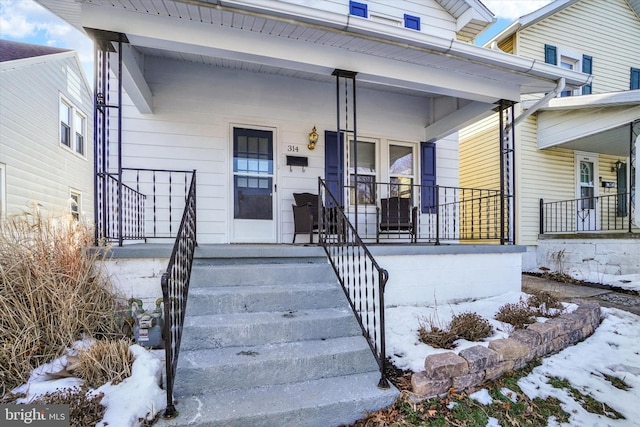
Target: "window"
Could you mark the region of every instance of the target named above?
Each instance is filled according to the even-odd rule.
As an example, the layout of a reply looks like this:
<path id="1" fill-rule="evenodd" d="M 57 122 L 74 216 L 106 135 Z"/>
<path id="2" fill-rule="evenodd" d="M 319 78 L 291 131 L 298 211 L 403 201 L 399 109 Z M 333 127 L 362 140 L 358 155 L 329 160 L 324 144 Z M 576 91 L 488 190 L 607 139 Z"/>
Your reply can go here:
<path id="1" fill-rule="evenodd" d="M 85 155 L 86 147 L 87 120 L 85 115 L 71 103 L 61 97 L 59 105 L 60 121 L 60 143 L 64 146 L 83 156 Z"/>
<path id="2" fill-rule="evenodd" d="M 71 190 L 69 202 L 70 206 L 70 210 L 71 214 L 75 220 L 80 220 L 81 204 L 81 194 L 75 190 Z"/>
<path id="3" fill-rule="evenodd" d="M 357 180 L 358 198 L 358 204 L 375 204 L 376 202 L 376 151 L 376 142 L 358 141 L 357 148 L 357 168 L 358 176 Z M 354 140 L 351 140 L 349 144 L 349 161 L 350 203 L 355 204 L 355 190 L 356 184 L 355 169 L 356 161 Z"/>
<path id="4" fill-rule="evenodd" d="M 407 28 L 420 31 L 420 18 L 415 16 L 407 15 L 409 14 L 404 14 L 404 26 Z"/>
<path id="5" fill-rule="evenodd" d="M 368 8 L 367 4 L 353 1 L 350 1 L 349 6 L 350 4 L 350 14 L 355 16 L 359 16 L 365 18 L 369 17 L 368 16 Z"/>
<path id="6" fill-rule="evenodd" d="M 394 197 L 411 198 L 413 191 L 414 174 L 413 165 L 413 150 L 411 146 L 389 145 L 389 175 L 391 187 L 389 196 Z"/>
<path id="7" fill-rule="evenodd" d="M 560 63 L 560 67 L 563 68 L 570 70 L 575 70 L 577 67 L 577 60 L 565 56 L 561 56 Z M 572 96 L 574 91 L 570 90 L 565 90 L 561 92 L 560 96 L 563 97 Z"/>
<path id="8" fill-rule="evenodd" d="M 86 118 L 78 112 L 76 110 L 75 117 L 74 127 L 75 135 L 75 149 L 78 154 L 85 155 L 85 144 L 86 122 Z"/>
<path id="9" fill-rule="evenodd" d="M 593 61 L 592 57 L 587 55 L 583 55 L 582 58 L 582 72 L 588 74 L 592 74 L 592 67 Z M 582 94 L 585 95 L 592 94 L 592 84 L 587 84 L 589 85 L 584 85 L 582 88 Z"/>
<path id="10" fill-rule="evenodd" d="M 64 101 L 62 99 L 60 102 L 60 142 L 67 147 L 71 147 L 71 106 Z"/>
<path id="11" fill-rule="evenodd" d="M 630 90 L 636 90 L 640 89 L 640 68 L 631 68 L 630 75 Z"/>

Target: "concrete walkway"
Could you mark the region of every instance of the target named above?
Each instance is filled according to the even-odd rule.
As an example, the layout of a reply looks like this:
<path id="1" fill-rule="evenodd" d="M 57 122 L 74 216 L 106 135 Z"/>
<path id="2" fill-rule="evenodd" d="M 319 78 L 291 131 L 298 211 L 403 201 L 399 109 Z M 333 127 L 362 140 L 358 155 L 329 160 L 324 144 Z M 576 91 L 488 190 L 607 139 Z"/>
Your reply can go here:
<path id="1" fill-rule="evenodd" d="M 588 301 L 593 301 L 597 302 L 604 307 L 612 307 L 627 311 L 640 316 L 640 296 L 637 296 L 624 293 L 616 292 L 604 286 L 600 287 L 585 285 L 578 285 L 559 282 L 548 279 L 530 275 L 522 274 L 522 292 L 531 292 L 537 290 L 544 290 L 558 297 L 561 301 L 578 303 Z"/>

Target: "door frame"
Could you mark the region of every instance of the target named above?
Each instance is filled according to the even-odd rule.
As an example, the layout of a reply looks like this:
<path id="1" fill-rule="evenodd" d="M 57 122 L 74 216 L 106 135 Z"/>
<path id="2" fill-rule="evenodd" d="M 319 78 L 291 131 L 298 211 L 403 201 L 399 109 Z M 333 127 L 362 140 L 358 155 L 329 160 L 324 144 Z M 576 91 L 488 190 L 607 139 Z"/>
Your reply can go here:
<path id="1" fill-rule="evenodd" d="M 259 125 L 242 122 L 229 122 L 228 132 L 228 153 L 226 161 L 229 168 L 227 176 L 228 181 L 228 202 L 227 200 L 229 240 L 232 243 L 278 243 L 279 235 L 279 215 L 277 189 L 278 177 L 277 173 L 278 169 L 278 128 L 274 126 Z M 272 133 L 273 168 L 272 179 L 272 209 L 273 215 L 272 222 L 268 236 L 261 238 L 255 238 L 242 236 L 236 229 L 242 222 L 251 220 L 236 220 L 234 217 L 234 191 L 235 187 L 233 162 L 234 144 L 234 128 L 239 128 L 270 132 Z"/>
<path id="2" fill-rule="evenodd" d="M 599 157 L 598 153 L 584 152 L 575 151 L 574 156 L 575 184 L 575 198 L 580 200 L 581 194 L 580 165 L 582 161 L 591 162 L 593 165 L 593 197 L 595 198 L 599 197 Z M 598 205 L 597 198 L 594 202 L 594 206 L 588 214 L 589 218 L 589 223 L 586 229 L 583 224 L 582 217 L 580 214 L 581 209 L 579 207 L 577 202 L 576 205 L 576 231 L 581 232 L 597 231 L 599 227 Z"/>

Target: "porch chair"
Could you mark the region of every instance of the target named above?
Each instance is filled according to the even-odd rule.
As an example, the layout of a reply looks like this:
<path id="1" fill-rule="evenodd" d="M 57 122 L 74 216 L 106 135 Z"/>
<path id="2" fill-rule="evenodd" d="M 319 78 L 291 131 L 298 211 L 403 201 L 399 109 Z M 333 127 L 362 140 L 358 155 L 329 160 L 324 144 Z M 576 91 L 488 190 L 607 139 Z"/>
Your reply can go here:
<path id="1" fill-rule="evenodd" d="M 295 203 L 293 206 L 294 226 L 293 244 L 295 241 L 297 234 L 308 233 L 310 238 L 310 243 L 313 243 L 313 236 L 314 232 L 318 232 L 318 195 L 307 193 L 293 193 Z"/>
<path id="2" fill-rule="evenodd" d="M 391 197 L 380 200 L 380 206 L 376 208 L 377 212 L 376 242 L 379 243 L 380 238 L 380 234 L 384 233 L 389 234 L 398 234 L 407 233 L 410 235 L 411 243 L 417 243 L 417 207 L 411 207 L 411 202 L 410 198 Z"/>
<path id="3" fill-rule="evenodd" d="M 293 242 L 294 244 L 297 234 L 309 233 L 310 243 L 313 243 L 313 234 L 319 232 L 318 207 L 318 196 L 310 193 L 293 193 L 295 205 L 292 204 L 294 220 L 294 229 Z M 322 206 L 326 231 L 330 234 L 336 234 L 339 238 L 343 239 L 346 234 L 346 226 L 343 222 L 338 220 L 338 207 L 327 208 Z"/>

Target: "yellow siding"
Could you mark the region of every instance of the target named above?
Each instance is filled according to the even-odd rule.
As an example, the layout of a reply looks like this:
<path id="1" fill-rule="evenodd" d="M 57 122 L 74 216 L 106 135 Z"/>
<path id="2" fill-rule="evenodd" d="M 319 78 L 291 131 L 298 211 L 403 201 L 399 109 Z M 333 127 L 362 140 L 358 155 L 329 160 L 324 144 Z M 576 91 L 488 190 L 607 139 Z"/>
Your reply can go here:
<path id="1" fill-rule="evenodd" d="M 460 187 L 467 188 L 500 189 L 499 158 L 499 128 L 497 119 L 497 115 L 493 115 L 467 128 L 460 131 L 459 136 L 460 140 L 459 144 L 460 160 Z"/>
<path id="2" fill-rule="evenodd" d="M 581 57 L 585 54 L 593 57 L 593 93 L 629 90 L 630 66 L 639 66 L 640 50 L 640 20 L 630 8 L 625 0 L 582 0 L 519 32 L 518 55 L 544 61 L 544 45 L 549 44 L 557 47 L 561 55 L 563 51 Z M 630 63 L 629 58 L 635 58 L 635 63 Z"/>
<path id="3" fill-rule="evenodd" d="M 515 35 L 513 35 L 498 43 L 498 47 L 503 51 L 507 53 L 513 54 L 514 52 Z"/>

